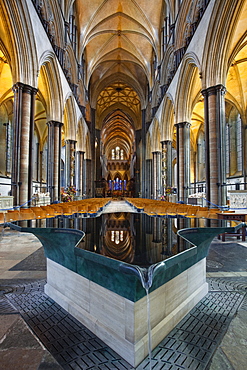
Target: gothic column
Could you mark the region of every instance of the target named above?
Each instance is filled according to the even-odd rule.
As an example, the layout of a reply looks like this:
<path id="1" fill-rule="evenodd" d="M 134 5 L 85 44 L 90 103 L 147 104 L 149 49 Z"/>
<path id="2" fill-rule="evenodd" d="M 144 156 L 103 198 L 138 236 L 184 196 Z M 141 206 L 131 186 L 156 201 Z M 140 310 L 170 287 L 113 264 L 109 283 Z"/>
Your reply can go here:
<path id="1" fill-rule="evenodd" d="M 40 192 L 41 192 L 43 181 L 42 182 L 43 176 L 43 151 L 40 151 L 39 154 L 40 157 L 39 162 L 39 172 Z"/>
<path id="2" fill-rule="evenodd" d="M 146 111 L 144 108 L 142 111 L 142 126 L 141 133 L 142 151 L 142 157 L 141 176 L 141 189 L 140 189 L 142 198 L 146 198 L 147 197 L 147 193 L 146 191 L 147 187 L 146 170 L 146 129 L 145 125 Z"/>
<path id="3" fill-rule="evenodd" d="M 93 164 L 91 159 L 86 159 L 85 163 L 86 169 L 85 173 L 86 175 L 86 192 L 85 192 L 88 198 L 92 198 L 94 195 L 93 196 L 92 182 L 92 178 Z"/>
<path id="4" fill-rule="evenodd" d="M 161 152 L 157 151 L 152 153 L 153 155 L 153 196 L 154 199 L 159 199 L 159 197 L 161 194 Z"/>
<path id="5" fill-rule="evenodd" d="M 14 96 L 14 109 L 13 132 L 13 143 L 12 166 L 12 179 L 11 190 L 14 197 L 14 205 L 20 205 L 25 204 L 26 207 L 31 204 L 26 203 L 31 199 L 33 191 L 32 186 L 33 167 L 32 152 L 34 129 L 35 96 L 37 92 L 37 89 L 25 84 L 19 82 L 13 86 Z"/>
<path id="6" fill-rule="evenodd" d="M 162 195 L 166 196 L 166 187 L 172 187 L 172 141 L 170 140 L 166 140 L 161 142 L 162 146 L 162 178 L 161 191 Z"/>
<path id="7" fill-rule="evenodd" d="M 40 159 L 40 143 L 38 143 L 40 142 L 36 143 L 36 170 L 35 179 L 38 183 L 39 179 L 39 175 Z"/>
<path id="8" fill-rule="evenodd" d="M 153 238 L 152 242 L 157 244 L 162 242 L 162 219 L 160 218 L 155 217 L 153 220 Z"/>
<path id="9" fill-rule="evenodd" d="M 70 140 L 70 139 L 65 141 L 65 182 L 66 188 L 70 187 L 75 185 L 75 151 L 76 141 L 74 140 Z"/>
<path id="10" fill-rule="evenodd" d="M 190 179 L 190 123 L 186 122 L 183 122 L 176 124 L 177 134 L 177 177 L 178 197 L 178 201 L 188 202 L 187 201 L 189 195 Z"/>
<path id="11" fill-rule="evenodd" d="M 58 201 L 60 200 L 60 182 L 61 160 L 61 130 L 63 123 L 55 121 L 47 121 L 48 129 L 48 141 L 47 164 L 47 189 L 50 194 L 51 202 Z"/>
<path id="12" fill-rule="evenodd" d="M 226 205 L 226 194 L 227 190 L 225 185 L 226 183 L 226 163 L 225 144 L 226 136 L 225 113 L 225 102 L 224 97 L 226 90 L 223 85 L 219 85 L 210 87 L 202 91 L 204 98 L 204 108 L 205 130 L 206 152 L 206 196 L 208 201 L 215 205 L 223 206 Z"/>
<path id="13" fill-rule="evenodd" d="M 246 191 L 247 187 L 247 126 L 244 126 L 243 131 L 243 168 L 244 184 L 244 188 Z"/>
<path id="14" fill-rule="evenodd" d="M 92 108 L 91 109 L 91 133 L 91 170 L 90 172 L 91 176 L 91 180 L 90 189 L 91 187 L 90 193 L 90 197 L 94 197 L 95 195 L 95 190 L 96 170 L 96 137 L 95 122 L 96 110 Z"/>
<path id="15" fill-rule="evenodd" d="M 83 174 L 84 172 L 83 181 L 83 188 L 82 186 L 83 192 L 83 198 L 88 197 L 87 188 L 87 179 L 88 175 L 87 170 L 87 161 L 85 157 L 85 153 L 84 155 L 83 166 Z"/>
<path id="16" fill-rule="evenodd" d="M 84 159 L 84 151 L 76 151 L 76 173 L 75 171 L 76 179 L 76 196 L 82 198 L 83 194 L 83 179 L 84 175 L 83 171 Z"/>
<path id="17" fill-rule="evenodd" d="M 152 165 L 152 159 L 146 159 L 146 164 L 145 168 L 146 172 L 145 182 L 146 190 L 146 194 L 147 198 L 152 198 Z"/>

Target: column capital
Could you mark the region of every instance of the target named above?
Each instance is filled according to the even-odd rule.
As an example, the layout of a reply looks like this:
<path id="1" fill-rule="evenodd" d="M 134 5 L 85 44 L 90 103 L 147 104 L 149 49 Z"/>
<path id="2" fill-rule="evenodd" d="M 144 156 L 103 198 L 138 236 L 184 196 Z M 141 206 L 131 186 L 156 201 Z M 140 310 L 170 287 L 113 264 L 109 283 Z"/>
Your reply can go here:
<path id="1" fill-rule="evenodd" d="M 160 144 L 165 145 L 172 145 L 172 140 L 164 140 L 160 142 L 162 143 Z"/>
<path id="2" fill-rule="evenodd" d="M 219 85 L 209 87 L 201 91 L 201 92 L 204 97 L 207 96 L 215 95 L 219 92 L 223 95 L 225 95 L 226 91 L 226 87 L 224 85 L 220 84 L 217 84 Z"/>
<path id="3" fill-rule="evenodd" d="M 189 128 L 191 125 L 191 123 L 186 121 L 184 122 L 177 123 L 174 125 L 178 128 L 185 128 L 185 127 Z"/>
<path id="4" fill-rule="evenodd" d="M 31 95 L 33 94 L 36 95 L 38 91 L 39 90 L 29 85 L 19 82 L 17 82 L 17 83 L 13 85 L 12 90 L 15 92 L 17 92 L 21 90 L 22 91 L 25 93 L 27 93 Z"/>
<path id="5" fill-rule="evenodd" d="M 67 139 L 66 138 L 65 143 L 70 144 L 75 144 L 78 142 L 75 140 L 71 139 Z"/>
<path id="6" fill-rule="evenodd" d="M 161 154 L 161 151 L 154 151 L 151 153 L 156 155 L 158 154 Z"/>
<path id="7" fill-rule="evenodd" d="M 48 121 L 47 124 L 48 126 L 61 127 L 63 126 L 63 123 L 58 121 L 52 120 L 50 121 Z"/>

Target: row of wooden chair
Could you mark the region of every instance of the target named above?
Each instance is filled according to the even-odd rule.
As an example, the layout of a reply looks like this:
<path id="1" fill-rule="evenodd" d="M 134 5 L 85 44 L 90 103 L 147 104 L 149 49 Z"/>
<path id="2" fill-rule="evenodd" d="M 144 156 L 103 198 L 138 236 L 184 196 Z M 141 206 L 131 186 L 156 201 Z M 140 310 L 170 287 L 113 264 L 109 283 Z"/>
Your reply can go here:
<path id="1" fill-rule="evenodd" d="M 142 210 L 145 213 L 150 216 L 162 217 L 171 216 L 180 216 L 192 218 L 205 218 L 218 219 L 218 214 L 222 211 L 218 208 L 211 208 L 199 206 L 164 201 L 148 199 L 134 198 L 127 198 L 128 203 L 132 204 L 138 211 Z"/>
<path id="2" fill-rule="evenodd" d="M 28 208 L 22 208 L 13 210 L 9 210 L 4 212 L 0 212 L 0 224 L 8 222 L 18 221 L 23 220 L 29 220 L 49 218 L 53 218 L 59 216 L 69 216 L 75 214 L 81 214 L 85 216 L 94 216 L 103 209 L 103 207 L 110 201 L 103 198 L 91 198 L 65 203 L 61 203 L 43 206 L 32 207 Z"/>

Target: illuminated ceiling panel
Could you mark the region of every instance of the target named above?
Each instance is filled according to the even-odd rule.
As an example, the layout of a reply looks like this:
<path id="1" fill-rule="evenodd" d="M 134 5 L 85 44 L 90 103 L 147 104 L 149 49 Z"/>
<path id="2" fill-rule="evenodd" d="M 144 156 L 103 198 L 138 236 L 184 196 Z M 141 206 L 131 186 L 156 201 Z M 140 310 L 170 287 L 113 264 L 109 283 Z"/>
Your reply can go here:
<path id="1" fill-rule="evenodd" d="M 140 112 L 140 101 L 138 96 L 136 92 L 132 88 L 125 84 L 117 83 L 110 85 L 102 91 L 99 96 L 97 102 L 97 110 L 99 115 L 105 111 L 109 106 L 116 104 L 121 104 L 128 107 L 132 110 L 134 114 L 138 115 Z"/>

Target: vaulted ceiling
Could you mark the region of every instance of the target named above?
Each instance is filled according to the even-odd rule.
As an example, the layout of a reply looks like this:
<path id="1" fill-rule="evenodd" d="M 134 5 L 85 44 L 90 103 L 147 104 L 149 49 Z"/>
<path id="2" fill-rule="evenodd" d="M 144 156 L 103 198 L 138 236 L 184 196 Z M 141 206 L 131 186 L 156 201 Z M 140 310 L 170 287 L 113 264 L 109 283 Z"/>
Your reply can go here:
<path id="1" fill-rule="evenodd" d="M 89 90 L 91 106 L 96 109 L 96 127 L 100 129 L 104 126 L 104 120 L 115 110 L 120 110 L 127 115 L 125 122 L 132 118 L 132 125 L 135 129 L 140 128 L 141 114 L 141 109 L 145 107 L 148 89 L 152 89 L 153 79 L 153 64 L 154 56 L 159 63 L 160 55 L 160 34 L 164 0 L 158 0 L 154 1 L 150 0 L 76 0 L 75 4 L 77 13 L 80 32 L 80 47 L 87 67 L 86 72 L 86 86 Z"/>

